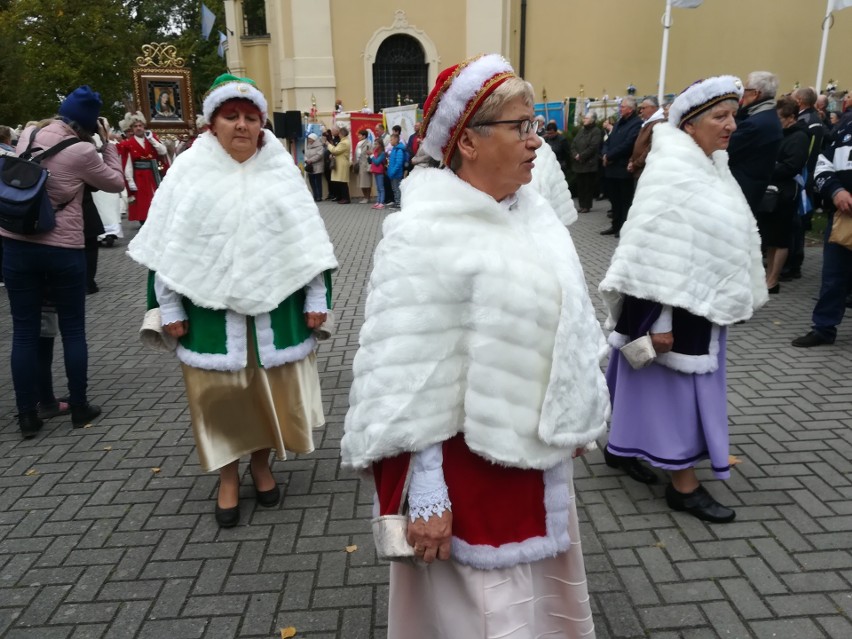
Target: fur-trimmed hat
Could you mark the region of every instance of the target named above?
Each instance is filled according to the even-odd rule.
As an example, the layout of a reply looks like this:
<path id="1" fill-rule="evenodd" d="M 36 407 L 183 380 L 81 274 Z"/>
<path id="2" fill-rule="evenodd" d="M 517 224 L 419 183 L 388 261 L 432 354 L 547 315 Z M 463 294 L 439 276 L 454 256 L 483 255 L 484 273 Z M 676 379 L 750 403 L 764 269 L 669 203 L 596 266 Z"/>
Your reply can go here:
<path id="1" fill-rule="evenodd" d="M 213 114 L 218 107 L 227 100 L 235 98 L 248 99 L 256 105 L 261 112 L 262 119 L 265 123 L 267 116 L 267 102 L 263 94 L 257 87 L 255 82 L 248 78 L 242 78 L 229 74 L 222 74 L 215 80 L 203 98 L 203 114 L 208 123 L 212 121 Z"/>
<path id="2" fill-rule="evenodd" d="M 123 132 L 130 130 L 135 122 L 141 122 L 143 125 L 147 125 L 147 121 L 140 110 L 134 113 L 126 112 L 124 119 L 120 120 L 118 124 L 119 128 Z"/>
<path id="3" fill-rule="evenodd" d="M 503 57 L 497 54 L 481 55 L 444 70 L 439 75 L 435 85 L 423 106 L 423 119 L 421 131 L 422 147 L 427 154 L 434 159 L 449 165 L 455 152 L 458 137 L 485 100 L 499 85 L 509 78 L 515 76 L 513 68 Z"/>
<path id="4" fill-rule="evenodd" d="M 669 121 L 675 126 L 682 129 L 684 124 L 689 120 L 718 104 L 726 100 L 734 100 L 738 101 L 742 98 L 744 91 L 743 83 L 738 77 L 727 75 L 708 78 L 695 82 L 679 94 L 673 102 L 669 110 Z"/>

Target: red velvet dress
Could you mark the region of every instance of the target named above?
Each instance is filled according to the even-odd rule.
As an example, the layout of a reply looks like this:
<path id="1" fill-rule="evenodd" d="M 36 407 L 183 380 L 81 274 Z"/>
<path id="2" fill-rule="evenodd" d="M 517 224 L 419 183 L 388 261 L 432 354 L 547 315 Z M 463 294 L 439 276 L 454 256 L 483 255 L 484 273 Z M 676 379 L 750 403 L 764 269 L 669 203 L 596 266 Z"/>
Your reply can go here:
<path id="1" fill-rule="evenodd" d="M 133 177 L 136 187 L 136 192 L 132 191 L 128 183 L 128 195 L 136 200 L 129 203 L 128 216 L 129 221 L 140 221 L 144 222 L 147 218 L 149 207 L 162 176 L 160 161 L 157 151 L 148 140 L 144 138 L 144 144 L 140 145 L 134 135 L 124 142 L 122 152 L 125 167 L 128 160 L 133 163 Z"/>

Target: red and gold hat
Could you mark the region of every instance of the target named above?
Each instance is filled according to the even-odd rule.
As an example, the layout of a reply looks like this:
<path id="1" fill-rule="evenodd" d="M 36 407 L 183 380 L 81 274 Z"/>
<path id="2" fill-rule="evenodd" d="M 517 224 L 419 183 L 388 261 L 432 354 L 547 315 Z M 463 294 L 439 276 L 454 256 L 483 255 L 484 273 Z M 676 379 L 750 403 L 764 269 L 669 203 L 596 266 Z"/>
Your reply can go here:
<path id="1" fill-rule="evenodd" d="M 481 55 L 444 70 L 439 74 L 435 86 L 424 103 L 421 133 L 423 150 L 432 158 L 449 165 L 456 149 L 458 137 L 489 95 L 508 78 L 515 76 L 514 71 L 508 61 L 498 54 Z"/>

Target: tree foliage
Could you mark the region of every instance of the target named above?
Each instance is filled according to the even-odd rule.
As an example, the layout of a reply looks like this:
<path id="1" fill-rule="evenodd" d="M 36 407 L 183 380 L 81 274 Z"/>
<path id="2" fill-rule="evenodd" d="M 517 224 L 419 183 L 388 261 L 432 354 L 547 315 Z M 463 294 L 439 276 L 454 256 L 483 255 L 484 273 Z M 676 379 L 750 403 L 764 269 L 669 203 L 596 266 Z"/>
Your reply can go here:
<path id="1" fill-rule="evenodd" d="M 224 31 L 224 18 L 221 0 L 207 0 L 206 4 L 218 15 L 210 41 L 202 40 L 200 33 L 200 2 L 196 0 L 18 0 L 0 0 L 0 75 L 3 79 L 3 90 L 0 94 L 0 123 L 13 126 L 52 115 L 56 112 L 63 97 L 79 85 L 87 84 L 100 93 L 104 102 L 103 113 L 115 124 L 132 102 L 132 69 L 144 43 L 165 42 L 174 44 L 192 72 L 197 108 L 200 96 L 216 76 L 225 70 L 225 63 L 216 53 L 218 41 L 216 26 Z"/>

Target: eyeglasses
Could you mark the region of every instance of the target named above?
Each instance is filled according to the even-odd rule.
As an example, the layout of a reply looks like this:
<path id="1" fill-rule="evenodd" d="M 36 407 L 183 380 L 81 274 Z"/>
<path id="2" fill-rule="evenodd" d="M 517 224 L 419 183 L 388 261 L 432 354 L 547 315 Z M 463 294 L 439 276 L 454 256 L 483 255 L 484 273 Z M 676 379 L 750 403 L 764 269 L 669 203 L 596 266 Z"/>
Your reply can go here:
<path id="1" fill-rule="evenodd" d="M 480 126 L 488 126 L 500 124 L 511 124 L 516 125 L 520 140 L 525 140 L 532 134 L 536 132 L 538 123 L 536 120 L 528 119 L 520 119 L 516 120 L 507 120 L 480 122 L 470 124 L 469 127 L 474 128 Z"/>

